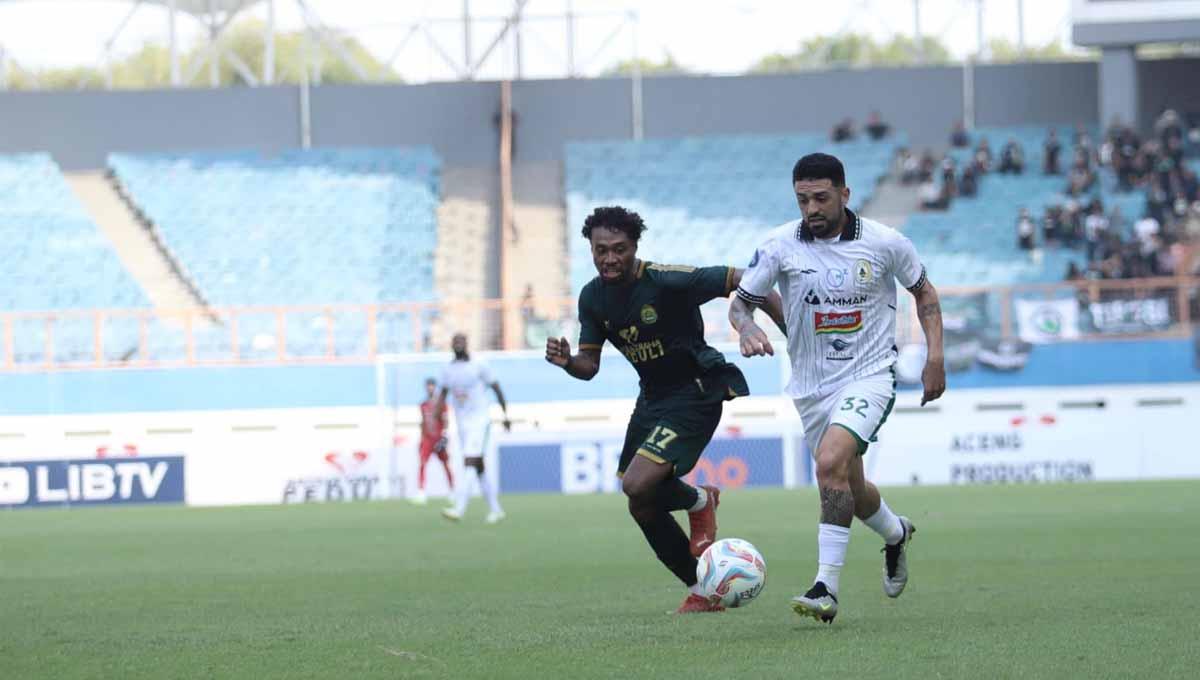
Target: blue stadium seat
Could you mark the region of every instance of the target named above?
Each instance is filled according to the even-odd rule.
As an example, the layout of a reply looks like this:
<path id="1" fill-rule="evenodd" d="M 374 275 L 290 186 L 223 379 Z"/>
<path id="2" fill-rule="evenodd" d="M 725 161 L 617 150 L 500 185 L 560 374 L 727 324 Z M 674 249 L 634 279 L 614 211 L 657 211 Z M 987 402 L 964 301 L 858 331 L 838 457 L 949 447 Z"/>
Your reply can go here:
<path id="1" fill-rule="evenodd" d="M 0 274 L 0 308 L 13 311 L 148 307 L 149 302 L 143 291 L 126 271 L 108 240 L 89 218 L 67 184 L 58 166 L 48 154 L 0 155 L 0 236 L 0 258 L 5 262 Z M 46 341 L 53 341 L 55 360 L 74 362 L 95 360 L 95 323 L 91 315 L 64 315 L 48 329 L 44 319 L 27 319 L 16 322 L 14 355 L 17 363 L 40 363 L 46 361 Z M 105 355 L 128 352 L 127 337 L 106 337 Z"/>
<path id="2" fill-rule="evenodd" d="M 619 204 L 640 213 L 649 228 L 638 252 L 653 261 L 701 265 L 722 264 L 744 265 L 765 231 L 799 215 L 790 185 L 790 171 L 797 158 L 809 152 L 823 151 L 837 155 L 844 162 L 852 190 L 851 205 L 855 209 L 868 202 L 879 180 L 886 174 L 895 151 L 905 141 L 899 136 L 880 142 L 855 141 L 834 145 L 823 134 L 767 136 L 731 136 L 610 142 L 571 143 L 566 146 L 566 195 L 571 287 L 577 291 L 595 275 L 587 244 L 576 235 L 586 216 L 597 206 Z"/>
<path id="3" fill-rule="evenodd" d="M 339 148 L 295 150 L 267 159 L 250 152 L 203 154 L 111 155 L 108 163 L 131 198 L 155 224 L 161 237 L 207 301 L 214 306 L 367 303 L 392 300 L 433 300 L 434 294 L 432 264 L 437 238 L 436 212 L 440 190 L 440 160 L 429 147 L 408 148 Z M 303 315 L 287 322 L 288 353 L 305 355 L 324 352 L 329 346 L 327 327 Z M 264 347 L 263 337 L 276 332 L 273 320 L 262 329 L 248 327 L 239 336 L 239 351 L 248 358 L 275 351 Z M 335 350 L 338 354 L 362 352 L 363 328 L 350 329 L 348 319 L 337 319 Z"/>

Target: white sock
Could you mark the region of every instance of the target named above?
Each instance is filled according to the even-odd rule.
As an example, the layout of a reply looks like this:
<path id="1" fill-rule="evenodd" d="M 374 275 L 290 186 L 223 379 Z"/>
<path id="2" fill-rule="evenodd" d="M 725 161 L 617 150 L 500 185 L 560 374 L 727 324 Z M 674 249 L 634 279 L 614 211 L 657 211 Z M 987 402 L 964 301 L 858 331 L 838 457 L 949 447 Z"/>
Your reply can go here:
<path id="1" fill-rule="evenodd" d="M 888 545 L 894 545 L 900 542 L 904 537 L 904 529 L 898 517 L 881 498 L 879 510 L 869 518 L 863 520 L 865 524 L 882 537 Z"/>
<path id="2" fill-rule="evenodd" d="M 698 494 L 698 498 L 695 504 L 687 510 L 690 512 L 697 512 L 704 509 L 708 502 L 708 493 L 704 488 L 696 487 Z"/>
<path id="3" fill-rule="evenodd" d="M 455 511 L 461 514 L 465 512 L 468 505 L 471 492 L 471 479 L 476 476 L 474 468 L 465 465 L 459 476 L 460 483 L 456 485 L 456 496 Z"/>
<path id="4" fill-rule="evenodd" d="M 689 593 L 694 595 L 703 596 L 703 593 L 700 587 L 699 582 L 688 587 Z"/>
<path id="5" fill-rule="evenodd" d="M 840 571 L 843 566 L 850 536 L 850 528 L 820 522 L 818 536 L 818 572 L 814 582 L 820 581 L 824 583 L 830 592 L 836 594 L 839 588 Z"/>
<path id="6" fill-rule="evenodd" d="M 484 473 L 479 475 L 479 483 L 483 494 L 487 502 L 492 513 L 501 513 L 502 511 L 498 498 L 498 491 L 494 477 L 488 475 Z"/>

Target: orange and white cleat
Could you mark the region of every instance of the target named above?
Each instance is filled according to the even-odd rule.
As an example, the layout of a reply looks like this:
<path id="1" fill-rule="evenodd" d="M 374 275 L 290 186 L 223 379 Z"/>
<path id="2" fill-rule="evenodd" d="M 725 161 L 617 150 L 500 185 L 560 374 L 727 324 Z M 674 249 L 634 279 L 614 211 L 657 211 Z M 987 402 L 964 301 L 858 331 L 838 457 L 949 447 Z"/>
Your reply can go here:
<path id="1" fill-rule="evenodd" d="M 688 513 L 690 529 L 690 552 L 693 557 L 699 558 L 703 553 L 716 539 L 717 533 L 716 510 L 719 505 L 720 490 L 712 486 L 701 486 L 707 493 L 707 503 L 701 510 Z"/>
<path id="2" fill-rule="evenodd" d="M 719 604 L 711 601 L 703 596 L 689 593 L 687 597 L 676 611 L 676 614 L 722 612 L 726 609 Z"/>

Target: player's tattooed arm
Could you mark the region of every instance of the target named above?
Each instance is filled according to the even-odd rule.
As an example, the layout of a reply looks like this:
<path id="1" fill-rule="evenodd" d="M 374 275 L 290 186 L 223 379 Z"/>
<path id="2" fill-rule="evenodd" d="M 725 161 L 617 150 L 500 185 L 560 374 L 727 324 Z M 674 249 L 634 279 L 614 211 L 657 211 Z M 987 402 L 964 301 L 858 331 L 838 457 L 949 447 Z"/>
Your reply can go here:
<path id="1" fill-rule="evenodd" d="M 546 349 L 546 360 L 551 363 L 562 368 L 574 378 L 587 381 L 593 378 L 599 371 L 601 356 L 600 348 L 591 346 L 581 347 L 578 354 L 572 355 L 569 341 L 565 337 L 548 339 Z"/>
<path id="2" fill-rule="evenodd" d="M 755 322 L 753 316 L 754 307 L 740 297 L 734 296 L 730 303 L 728 317 L 731 324 L 738 333 L 740 349 L 743 356 L 748 357 L 774 354 L 773 348 L 765 333 Z"/>
<path id="3" fill-rule="evenodd" d="M 854 500 L 851 490 L 834 489 L 822 487 L 820 491 L 821 509 L 821 523 L 845 527 L 850 527 L 854 514 Z"/>
<path id="4" fill-rule="evenodd" d="M 933 285 L 927 281 L 921 287 L 913 292 L 917 309 L 918 320 L 925 335 L 927 347 L 927 358 L 926 365 L 922 373 L 922 381 L 924 389 L 921 405 L 938 399 L 943 393 L 946 387 L 944 363 L 942 314 L 938 294 Z"/>

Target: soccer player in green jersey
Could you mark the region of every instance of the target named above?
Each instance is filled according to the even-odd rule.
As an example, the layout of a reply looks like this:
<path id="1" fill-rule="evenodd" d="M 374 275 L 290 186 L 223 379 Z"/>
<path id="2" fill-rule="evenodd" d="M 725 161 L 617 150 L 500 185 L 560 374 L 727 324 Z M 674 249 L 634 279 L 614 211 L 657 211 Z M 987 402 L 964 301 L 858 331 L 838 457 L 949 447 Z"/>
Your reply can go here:
<path id="1" fill-rule="evenodd" d="M 699 267 L 655 264 L 637 259 L 637 243 L 646 227 L 638 214 L 619 207 L 600 207 L 586 219 L 581 233 L 588 239 L 598 276 L 586 285 L 579 296 L 580 351 L 574 355 L 566 338 L 549 338 L 545 358 L 575 378 L 588 381 L 599 371 L 602 345 L 606 340 L 617 347 L 640 375 L 640 393 L 630 419 L 618 467 L 630 513 L 660 561 L 690 589 L 678 613 L 722 611 L 723 607 L 702 597 L 697 586 L 696 559 L 715 539 L 719 490 L 712 486 L 694 487 L 680 479 L 694 467 L 719 424 L 724 401 L 749 394 L 742 372 L 705 342 L 700 306 L 711 299 L 728 296 L 739 286 L 742 270 L 726 267 Z M 768 296 L 762 307 L 783 331 L 782 309 L 778 295 Z M 688 510 L 691 534 L 690 541 L 670 512 Z"/>

